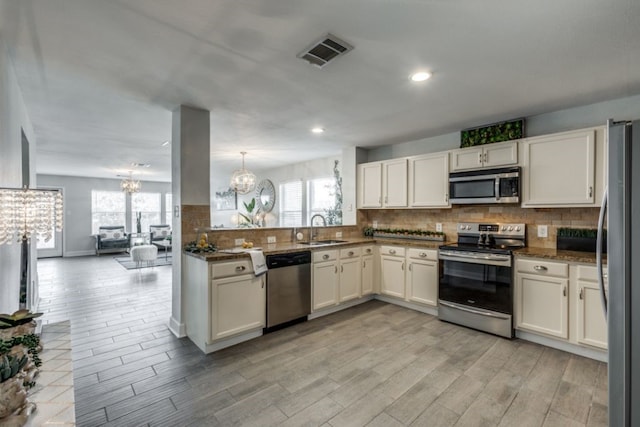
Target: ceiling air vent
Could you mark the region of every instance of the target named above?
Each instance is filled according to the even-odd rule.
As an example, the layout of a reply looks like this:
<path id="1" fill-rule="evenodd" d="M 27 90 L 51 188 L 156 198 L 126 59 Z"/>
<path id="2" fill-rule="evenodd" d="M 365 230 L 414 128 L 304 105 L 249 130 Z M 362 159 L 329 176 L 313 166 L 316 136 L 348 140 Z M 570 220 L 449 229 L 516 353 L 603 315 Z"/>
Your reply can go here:
<path id="1" fill-rule="evenodd" d="M 353 49 L 353 46 L 345 42 L 332 34 L 328 34 L 319 40 L 311 45 L 310 47 L 297 55 L 299 57 L 320 68 L 324 67 L 328 63 L 341 55 L 343 55 Z"/>

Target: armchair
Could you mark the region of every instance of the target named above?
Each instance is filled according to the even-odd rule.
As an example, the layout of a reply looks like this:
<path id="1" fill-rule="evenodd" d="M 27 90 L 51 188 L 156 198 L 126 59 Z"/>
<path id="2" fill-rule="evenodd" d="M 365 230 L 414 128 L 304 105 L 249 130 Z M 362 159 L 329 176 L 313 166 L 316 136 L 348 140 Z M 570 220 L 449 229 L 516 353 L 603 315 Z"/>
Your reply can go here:
<path id="1" fill-rule="evenodd" d="M 151 238 L 151 242 L 164 240 L 166 239 L 170 239 L 172 234 L 171 225 L 163 224 L 159 225 L 150 225 L 149 228 Z"/>
<path id="2" fill-rule="evenodd" d="M 129 236 L 125 231 L 125 226 L 99 226 L 98 233 L 96 236 L 96 255 L 108 252 L 123 252 L 130 248 L 130 243 Z"/>

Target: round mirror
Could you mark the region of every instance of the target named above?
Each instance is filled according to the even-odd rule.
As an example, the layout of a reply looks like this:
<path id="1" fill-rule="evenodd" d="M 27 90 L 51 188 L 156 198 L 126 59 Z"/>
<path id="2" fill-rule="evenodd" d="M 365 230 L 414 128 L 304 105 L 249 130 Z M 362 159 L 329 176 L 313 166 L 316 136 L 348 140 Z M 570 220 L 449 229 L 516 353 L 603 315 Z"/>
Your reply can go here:
<path id="1" fill-rule="evenodd" d="M 261 211 L 266 213 L 270 212 L 273 208 L 275 203 L 275 188 L 273 184 L 269 179 L 265 179 L 258 184 L 256 188 L 256 202 L 258 207 Z"/>

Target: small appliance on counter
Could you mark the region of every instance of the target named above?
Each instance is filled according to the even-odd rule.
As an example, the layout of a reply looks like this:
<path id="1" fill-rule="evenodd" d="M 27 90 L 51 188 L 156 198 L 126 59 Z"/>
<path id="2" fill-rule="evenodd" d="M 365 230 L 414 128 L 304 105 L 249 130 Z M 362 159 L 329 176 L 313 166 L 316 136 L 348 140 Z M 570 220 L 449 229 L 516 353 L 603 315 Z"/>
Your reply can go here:
<path id="1" fill-rule="evenodd" d="M 513 317 L 513 249 L 526 247 L 526 224 L 503 224 L 459 223 L 457 227 L 458 233 L 457 243 L 439 246 L 440 269 L 438 317 L 442 320 L 480 330 L 508 338 L 514 338 Z"/>

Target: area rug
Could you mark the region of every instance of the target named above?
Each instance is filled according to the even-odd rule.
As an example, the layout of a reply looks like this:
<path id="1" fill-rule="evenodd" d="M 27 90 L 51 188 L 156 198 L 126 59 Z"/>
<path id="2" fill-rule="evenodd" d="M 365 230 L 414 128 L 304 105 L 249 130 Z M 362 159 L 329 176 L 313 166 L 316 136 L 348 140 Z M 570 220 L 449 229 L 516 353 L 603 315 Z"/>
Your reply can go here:
<path id="1" fill-rule="evenodd" d="M 127 269 L 132 269 L 153 267 L 171 265 L 172 263 L 172 257 L 170 253 L 166 260 L 164 254 L 160 254 L 156 260 L 153 263 L 141 262 L 139 266 L 128 256 L 126 257 L 115 257 L 114 259 L 122 266 Z"/>

